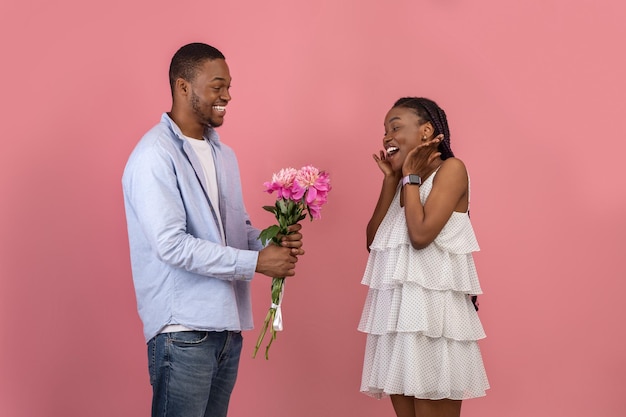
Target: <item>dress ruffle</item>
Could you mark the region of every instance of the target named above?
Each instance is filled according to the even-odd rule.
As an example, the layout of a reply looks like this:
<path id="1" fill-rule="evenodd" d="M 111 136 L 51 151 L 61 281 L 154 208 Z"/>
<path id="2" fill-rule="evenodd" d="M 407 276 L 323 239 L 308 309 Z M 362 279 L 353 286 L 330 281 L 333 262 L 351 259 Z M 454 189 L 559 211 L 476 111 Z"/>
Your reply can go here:
<path id="1" fill-rule="evenodd" d="M 484 330 L 469 296 L 463 293 L 454 291 L 432 291 L 413 283 L 409 283 L 390 289 L 382 290 L 370 289 L 368 293 L 359 325 L 358 330 L 366 333 L 378 335 L 396 332 L 410 332 L 419 333 L 432 338 L 442 337 L 460 341 L 475 341 L 485 337 Z"/>
<path id="2" fill-rule="evenodd" d="M 418 398 L 437 399 L 447 398 L 460 400 L 484 395 L 489 386 L 477 341 L 485 337 L 485 332 L 469 296 L 482 293 L 472 254 L 480 249 L 467 213 L 454 212 L 434 242 L 425 248 L 418 250 L 412 247 L 408 234 L 404 210 L 400 205 L 399 189 L 370 247 L 370 253 L 362 281 L 369 289 L 358 328 L 368 334 L 361 391 L 378 399 L 385 395 L 400 394 Z M 433 175 L 419 188 L 423 204 L 432 187 Z"/>
<path id="3" fill-rule="evenodd" d="M 453 212 L 450 218 L 443 229 L 435 239 L 433 243 L 444 251 L 455 254 L 464 254 L 479 251 L 480 249 L 471 224 L 468 213 L 457 212 Z M 396 247 L 400 245 L 410 245 L 410 240 L 408 235 L 405 216 L 399 216 L 392 218 L 387 218 L 387 227 L 391 228 L 390 233 L 382 234 L 377 234 L 370 247 L 373 250 L 382 250 Z"/>
<path id="4" fill-rule="evenodd" d="M 478 345 L 474 342 L 461 342 L 444 338 L 433 339 L 420 334 L 408 333 L 394 333 L 380 336 L 368 335 L 366 351 L 373 353 L 365 357 L 360 392 L 379 399 L 385 396 L 396 394 L 435 400 L 444 398 L 460 400 L 484 396 L 489 385 Z M 407 369 L 407 364 L 412 364 L 411 369 Z M 376 354 L 380 351 L 386 354 Z"/>
<path id="5" fill-rule="evenodd" d="M 476 269 L 471 253 L 450 253 L 434 243 L 418 251 L 409 244 L 404 243 L 392 248 L 382 249 L 372 247 L 363 278 L 361 283 L 375 289 L 385 289 L 392 288 L 404 282 L 412 282 L 430 290 L 451 290 L 476 295 L 482 293 Z M 416 252 L 420 252 L 418 257 Z"/>

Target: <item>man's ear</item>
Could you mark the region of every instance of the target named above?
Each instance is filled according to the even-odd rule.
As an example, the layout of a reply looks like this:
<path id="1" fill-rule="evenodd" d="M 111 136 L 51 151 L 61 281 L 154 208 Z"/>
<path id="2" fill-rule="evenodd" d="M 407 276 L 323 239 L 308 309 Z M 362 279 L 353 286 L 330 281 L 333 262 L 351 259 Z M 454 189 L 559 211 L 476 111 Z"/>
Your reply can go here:
<path id="1" fill-rule="evenodd" d="M 187 96 L 188 95 L 190 90 L 190 86 L 188 82 L 182 78 L 177 78 L 175 84 L 175 89 L 176 93 L 183 96 Z"/>

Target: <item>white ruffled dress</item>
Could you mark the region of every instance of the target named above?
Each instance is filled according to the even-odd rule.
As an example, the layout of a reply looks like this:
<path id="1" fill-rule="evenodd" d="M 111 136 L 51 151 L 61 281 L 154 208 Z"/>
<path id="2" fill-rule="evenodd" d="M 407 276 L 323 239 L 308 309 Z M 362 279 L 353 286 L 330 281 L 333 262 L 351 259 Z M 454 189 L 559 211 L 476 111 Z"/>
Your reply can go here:
<path id="1" fill-rule="evenodd" d="M 362 282 L 369 288 L 358 329 L 368 334 L 360 391 L 375 398 L 398 394 L 424 399 L 451 399 L 460 400 L 484 396 L 489 386 L 477 340 L 486 336 L 470 297 L 482 293 L 472 256 L 479 248 L 468 214 L 455 211 L 433 243 L 421 250 L 414 249 L 409 240 L 404 209 L 400 204 L 400 187 L 370 247 L 370 254 Z M 420 197 L 424 205 L 432 187 L 435 172 L 420 187 Z"/>

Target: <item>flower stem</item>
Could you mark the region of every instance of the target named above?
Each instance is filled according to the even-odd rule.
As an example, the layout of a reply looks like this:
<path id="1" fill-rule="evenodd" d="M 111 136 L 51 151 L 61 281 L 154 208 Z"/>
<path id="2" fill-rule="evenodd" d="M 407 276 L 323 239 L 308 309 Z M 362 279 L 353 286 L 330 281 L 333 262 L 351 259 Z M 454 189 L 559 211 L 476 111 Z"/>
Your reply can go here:
<path id="1" fill-rule="evenodd" d="M 276 333 L 277 333 L 272 326 L 271 333 L 271 338 L 270 336 L 269 342 L 266 347 L 265 354 L 266 361 L 267 360 L 269 360 L 269 350 L 272 343 L 276 338 Z"/>
<path id="2" fill-rule="evenodd" d="M 267 331 L 269 324 L 274 321 L 273 320 L 275 312 L 275 309 L 271 308 L 270 309 L 265 318 L 261 333 L 258 338 L 255 347 L 253 355 L 253 358 L 255 358 L 258 351 Z M 266 353 L 266 359 L 267 357 L 267 351 Z"/>

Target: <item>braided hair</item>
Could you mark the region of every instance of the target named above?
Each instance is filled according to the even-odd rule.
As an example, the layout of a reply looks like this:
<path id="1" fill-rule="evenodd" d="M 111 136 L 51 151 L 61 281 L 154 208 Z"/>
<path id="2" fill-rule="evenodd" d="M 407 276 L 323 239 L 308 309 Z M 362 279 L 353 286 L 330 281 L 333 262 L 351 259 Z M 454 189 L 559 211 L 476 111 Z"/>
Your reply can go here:
<path id="1" fill-rule="evenodd" d="M 444 137 L 437 149 L 441 154 L 441 159 L 443 160 L 454 156 L 450 146 L 450 133 L 445 112 L 433 101 L 427 98 L 409 97 L 402 97 L 394 103 L 393 108 L 399 107 L 413 110 L 421 120 L 422 124 L 427 122 L 431 123 L 434 129 L 434 137 L 442 133 Z"/>

